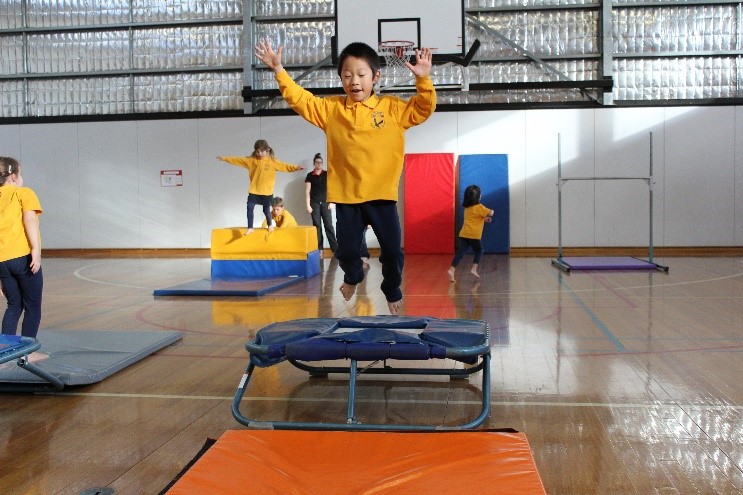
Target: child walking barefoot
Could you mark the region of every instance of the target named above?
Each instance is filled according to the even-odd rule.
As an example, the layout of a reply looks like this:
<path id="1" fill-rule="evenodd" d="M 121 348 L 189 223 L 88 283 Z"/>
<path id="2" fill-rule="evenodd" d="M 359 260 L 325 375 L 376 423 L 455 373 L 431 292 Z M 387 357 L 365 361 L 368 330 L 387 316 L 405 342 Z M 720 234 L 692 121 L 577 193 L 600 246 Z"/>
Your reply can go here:
<path id="1" fill-rule="evenodd" d="M 474 261 L 470 273 L 479 279 L 478 268 L 483 252 L 482 242 L 481 241 L 484 223 L 490 223 L 495 212 L 480 203 L 481 191 L 479 187 L 475 185 L 470 185 L 465 189 L 463 202 L 464 212 L 464 219 L 463 226 L 459 233 L 458 246 L 450 267 L 447 272 L 451 282 L 455 282 L 455 271 L 457 266 L 462 259 L 468 247 L 472 247 L 475 254 Z"/>

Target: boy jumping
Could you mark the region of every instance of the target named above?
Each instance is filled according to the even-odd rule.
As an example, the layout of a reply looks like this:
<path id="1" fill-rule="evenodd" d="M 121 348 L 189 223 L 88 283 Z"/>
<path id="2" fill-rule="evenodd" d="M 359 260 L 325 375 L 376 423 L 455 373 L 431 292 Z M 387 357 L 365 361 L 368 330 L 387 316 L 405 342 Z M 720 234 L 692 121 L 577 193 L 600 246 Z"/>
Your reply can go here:
<path id="1" fill-rule="evenodd" d="M 273 70 L 282 95 L 292 109 L 326 133 L 328 162 L 327 201 L 336 204 L 337 257 L 344 274 L 344 283 L 339 287 L 344 299 L 349 301 L 364 276 L 363 263 L 360 256 L 362 240 L 367 225 L 371 226 L 380 243 L 383 281 L 381 286 L 391 314 L 399 314 L 402 304 L 401 284 L 404 256 L 401 246 L 401 229 L 397 210 L 398 188 L 404 160 L 404 133 L 408 128 L 423 123 L 436 109 L 436 92 L 429 76 L 432 66 L 432 54 L 429 48 L 415 49 L 415 65 L 405 62 L 416 78 L 416 94 L 407 101 L 393 96 L 378 96 L 373 89 L 381 75 L 379 57 L 374 49 L 363 43 L 351 43 L 339 55 L 338 70 L 345 96 L 317 97 L 301 87 L 288 75 L 282 64 L 282 46 L 275 51 L 268 40 L 261 40 L 255 48 L 256 57 Z"/>

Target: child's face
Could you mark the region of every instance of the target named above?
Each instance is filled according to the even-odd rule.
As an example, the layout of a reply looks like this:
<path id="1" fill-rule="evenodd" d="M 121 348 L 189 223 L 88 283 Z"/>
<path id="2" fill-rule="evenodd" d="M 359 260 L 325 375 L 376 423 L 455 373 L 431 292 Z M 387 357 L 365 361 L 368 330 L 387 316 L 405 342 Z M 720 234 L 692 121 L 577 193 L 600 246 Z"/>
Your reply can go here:
<path id="1" fill-rule="evenodd" d="M 316 170 L 321 170 L 323 166 L 323 160 L 321 159 L 315 159 L 313 163 L 315 171 Z"/>
<path id="2" fill-rule="evenodd" d="M 372 93 L 374 84 L 380 79 L 380 71 L 374 72 L 366 60 L 352 56 L 348 56 L 344 61 L 340 75 L 343 88 L 348 98 L 355 102 L 362 102 L 368 99 Z"/>
<path id="3" fill-rule="evenodd" d="M 263 158 L 269 156 L 269 150 L 260 148 L 262 149 L 255 150 L 255 156 L 259 158 Z"/>
<path id="4" fill-rule="evenodd" d="M 284 207 L 282 206 L 273 206 L 272 209 L 272 213 L 274 217 L 279 217 L 283 213 Z"/>

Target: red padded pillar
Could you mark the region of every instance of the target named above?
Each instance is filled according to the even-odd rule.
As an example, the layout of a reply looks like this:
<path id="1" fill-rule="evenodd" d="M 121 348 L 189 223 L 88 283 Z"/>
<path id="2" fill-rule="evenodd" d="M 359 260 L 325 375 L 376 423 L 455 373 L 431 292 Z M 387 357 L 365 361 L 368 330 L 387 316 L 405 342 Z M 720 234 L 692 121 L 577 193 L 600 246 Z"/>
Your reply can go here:
<path id="1" fill-rule="evenodd" d="M 406 254 L 454 254 L 454 222 L 455 194 L 454 155 L 450 153 L 425 153 L 423 154 L 406 154 L 404 170 L 404 248 Z"/>

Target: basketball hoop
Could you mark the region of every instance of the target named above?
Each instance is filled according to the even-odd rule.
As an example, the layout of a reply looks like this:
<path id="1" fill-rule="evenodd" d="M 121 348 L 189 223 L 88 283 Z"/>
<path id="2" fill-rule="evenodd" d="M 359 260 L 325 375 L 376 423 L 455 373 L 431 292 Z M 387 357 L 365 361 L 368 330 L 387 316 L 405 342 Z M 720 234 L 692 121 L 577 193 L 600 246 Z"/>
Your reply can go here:
<path id="1" fill-rule="evenodd" d="M 385 58 L 386 64 L 389 67 L 406 68 L 406 62 L 410 61 L 411 56 L 414 52 L 412 48 L 415 42 L 394 40 L 379 42 L 379 54 Z"/>

